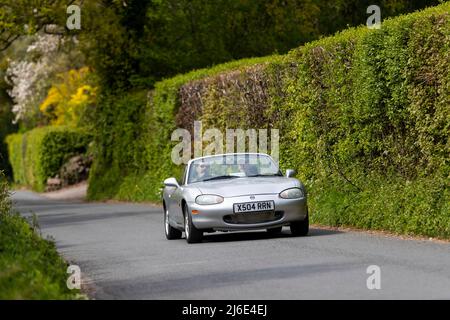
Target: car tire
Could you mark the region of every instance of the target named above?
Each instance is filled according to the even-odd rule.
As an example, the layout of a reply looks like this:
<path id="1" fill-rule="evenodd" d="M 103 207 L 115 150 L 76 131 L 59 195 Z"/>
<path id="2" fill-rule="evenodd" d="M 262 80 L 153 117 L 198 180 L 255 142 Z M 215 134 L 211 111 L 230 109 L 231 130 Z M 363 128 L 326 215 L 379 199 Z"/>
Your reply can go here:
<path id="1" fill-rule="evenodd" d="M 290 227 L 290 228 L 292 235 L 297 236 L 305 236 L 308 234 L 309 230 L 309 216 L 308 216 L 302 221 L 291 222 Z"/>
<path id="2" fill-rule="evenodd" d="M 203 232 L 195 227 L 192 222 L 192 218 L 187 209 L 187 205 L 185 205 L 183 209 L 184 214 L 185 226 L 185 233 L 186 241 L 189 243 L 198 243 L 202 241 L 203 236 Z"/>
<path id="3" fill-rule="evenodd" d="M 165 230 L 165 234 L 167 239 L 170 240 L 180 239 L 182 235 L 182 233 L 181 231 L 177 229 L 172 227 L 169 223 L 168 216 L 168 210 L 166 209 L 164 209 L 164 218 Z"/>
<path id="4" fill-rule="evenodd" d="M 267 233 L 271 235 L 279 235 L 282 231 L 282 227 L 275 227 L 277 228 L 273 228 L 267 229 Z"/>

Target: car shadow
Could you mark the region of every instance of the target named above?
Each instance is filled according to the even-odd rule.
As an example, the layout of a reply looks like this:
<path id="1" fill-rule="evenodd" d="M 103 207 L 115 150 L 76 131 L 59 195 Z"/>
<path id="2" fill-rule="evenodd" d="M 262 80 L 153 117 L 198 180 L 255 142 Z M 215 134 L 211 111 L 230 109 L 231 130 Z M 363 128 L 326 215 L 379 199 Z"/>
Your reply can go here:
<path id="1" fill-rule="evenodd" d="M 206 233 L 203 238 L 202 242 L 209 243 L 222 242 L 245 241 L 260 240 L 265 239 L 288 238 L 294 238 L 297 236 L 294 236 L 290 233 L 289 228 L 283 228 L 282 233 L 274 235 L 270 234 L 266 231 L 248 231 L 228 232 Z M 326 236 L 339 234 L 344 232 L 334 230 L 315 228 L 310 228 L 308 235 L 306 237 Z"/>

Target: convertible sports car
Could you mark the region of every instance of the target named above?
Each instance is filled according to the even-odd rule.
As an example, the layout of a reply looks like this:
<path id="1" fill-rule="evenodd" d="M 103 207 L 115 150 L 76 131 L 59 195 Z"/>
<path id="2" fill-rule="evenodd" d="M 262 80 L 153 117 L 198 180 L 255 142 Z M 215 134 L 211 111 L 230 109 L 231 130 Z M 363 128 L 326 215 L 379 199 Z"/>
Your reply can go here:
<path id="1" fill-rule="evenodd" d="M 164 181 L 163 199 L 165 232 L 167 239 L 180 239 L 184 230 L 187 243 L 201 242 L 204 232 L 265 229 L 272 234 L 280 233 L 283 226 L 290 225 L 291 234 L 301 236 L 307 235 L 309 227 L 307 200 L 305 187 L 300 181 L 292 177 L 295 173 L 294 170 L 286 169 L 286 177 L 282 174 L 272 158 L 266 154 L 258 153 L 234 153 L 208 156 L 190 160 L 186 166 L 181 183 L 172 177 Z"/>

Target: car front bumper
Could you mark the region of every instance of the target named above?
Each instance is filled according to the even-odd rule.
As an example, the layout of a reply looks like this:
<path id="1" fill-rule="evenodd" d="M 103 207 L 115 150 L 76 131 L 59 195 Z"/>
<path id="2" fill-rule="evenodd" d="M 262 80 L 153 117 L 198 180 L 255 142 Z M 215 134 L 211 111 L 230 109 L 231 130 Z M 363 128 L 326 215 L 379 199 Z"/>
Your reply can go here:
<path id="1" fill-rule="evenodd" d="M 246 230 L 271 228 L 290 224 L 291 222 L 304 220 L 308 216 L 308 211 L 306 198 L 292 199 L 286 199 L 280 198 L 278 194 L 265 194 L 263 195 L 254 195 L 255 199 L 251 199 L 248 195 L 244 196 L 224 198 L 223 202 L 219 204 L 209 205 L 199 205 L 194 202 L 188 203 L 188 208 L 190 212 L 197 211 L 196 215 L 191 213 L 193 225 L 198 229 L 211 229 L 217 231 L 225 231 Z M 233 204 L 240 203 L 266 201 L 274 200 L 275 206 L 275 213 L 277 217 L 275 217 L 269 221 L 258 222 L 254 223 L 232 223 L 225 221 L 236 216 L 233 210 Z M 241 215 L 251 215 L 256 213 L 249 212 Z"/>

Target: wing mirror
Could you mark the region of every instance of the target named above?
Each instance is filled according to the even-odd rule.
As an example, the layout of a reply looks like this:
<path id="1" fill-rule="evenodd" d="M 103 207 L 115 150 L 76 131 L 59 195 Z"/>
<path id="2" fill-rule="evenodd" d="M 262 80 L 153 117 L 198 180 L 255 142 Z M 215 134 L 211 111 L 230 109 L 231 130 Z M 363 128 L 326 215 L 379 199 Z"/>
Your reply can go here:
<path id="1" fill-rule="evenodd" d="M 177 181 L 174 177 L 170 177 L 172 178 L 168 178 L 164 180 L 164 185 L 167 187 L 177 187 L 178 189 L 179 185 Z"/>
<path id="2" fill-rule="evenodd" d="M 294 177 L 294 176 L 296 173 L 294 169 L 287 169 L 286 172 L 286 176 L 287 178 Z"/>

